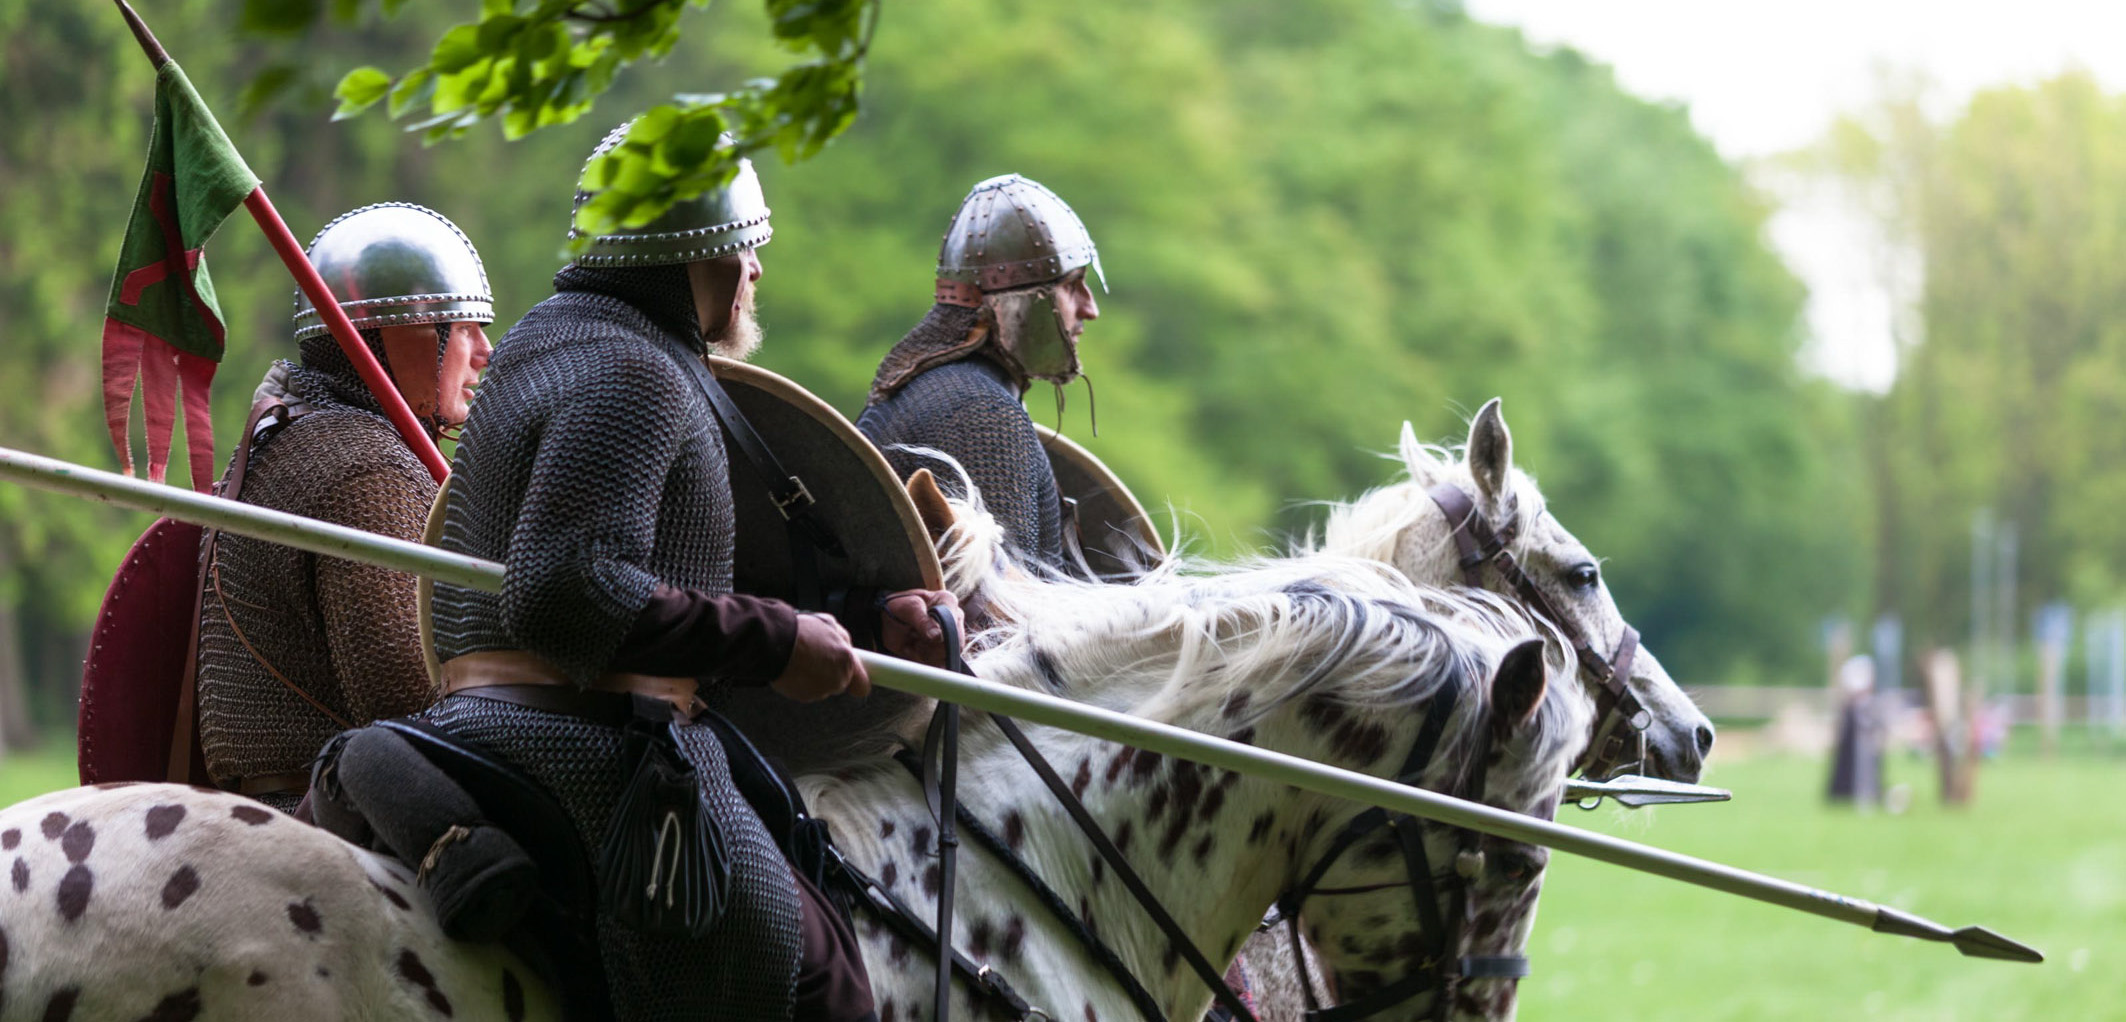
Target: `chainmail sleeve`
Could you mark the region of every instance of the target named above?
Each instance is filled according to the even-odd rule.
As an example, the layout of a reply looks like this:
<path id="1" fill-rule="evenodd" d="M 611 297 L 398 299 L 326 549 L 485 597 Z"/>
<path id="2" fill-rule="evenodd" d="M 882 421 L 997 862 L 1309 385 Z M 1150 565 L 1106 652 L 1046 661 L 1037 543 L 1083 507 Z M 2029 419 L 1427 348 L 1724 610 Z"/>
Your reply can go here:
<path id="1" fill-rule="evenodd" d="M 519 644 L 586 678 L 603 671 L 662 581 L 649 567 L 658 539 L 658 514 L 667 477 L 682 449 L 702 442 L 687 426 L 701 423 L 682 400 L 692 385 L 662 353 L 646 345 L 612 345 L 596 365 L 579 367 L 585 375 L 571 381 L 584 397 L 556 405 L 537 440 L 527 486 L 508 545 L 502 604 L 503 625 Z M 641 509 L 643 513 L 614 513 L 615 509 Z"/>
<path id="2" fill-rule="evenodd" d="M 981 358 L 971 358 L 925 370 L 889 397 L 868 407 L 857 422 L 860 430 L 882 449 L 897 472 L 904 478 L 927 464 L 937 471 L 935 459 L 895 447 L 928 447 L 951 455 L 965 469 L 985 507 L 999 520 L 1015 548 L 1048 564 L 1063 567 L 1060 498 L 1050 462 L 1029 417 L 1002 370 Z M 937 473 L 948 486 L 953 484 L 950 471 Z"/>
<path id="3" fill-rule="evenodd" d="M 342 685 L 351 719 L 362 722 L 411 714 L 430 704 L 432 694 L 420 643 L 416 604 L 417 579 L 410 574 L 334 557 L 318 557 L 316 592 L 330 659 Z M 366 455 L 346 467 L 329 489 L 341 498 L 319 511 L 323 520 L 418 543 L 437 484 L 388 423 L 371 416 L 347 412 L 349 442 Z"/>

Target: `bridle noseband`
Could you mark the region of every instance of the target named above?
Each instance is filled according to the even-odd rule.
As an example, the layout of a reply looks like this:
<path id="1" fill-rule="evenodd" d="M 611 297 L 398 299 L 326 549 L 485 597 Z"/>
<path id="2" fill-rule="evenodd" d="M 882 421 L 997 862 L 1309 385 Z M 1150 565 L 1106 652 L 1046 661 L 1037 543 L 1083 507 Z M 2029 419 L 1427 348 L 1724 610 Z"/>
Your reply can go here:
<path id="1" fill-rule="evenodd" d="M 1510 522 L 1505 531 L 1495 530 L 1468 495 L 1453 484 L 1439 483 L 1426 491 L 1445 516 L 1458 551 L 1458 565 L 1467 586 L 1483 589 L 1483 566 L 1491 564 L 1529 611 L 1544 619 L 1571 643 L 1582 672 L 1596 684 L 1596 725 L 1588 748 L 1573 771 L 1596 780 L 1607 779 L 1645 761 L 1645 731 L 1652 717 L 1627 684 L 1639 644 L 1639 633 L 1627 623 L 1614 652 L 1606 658 L 1595 649 L 1591 639 L 1573 618 L 1561 613 L 1523 569 L 1508 548 L 1515 538 Z"/>

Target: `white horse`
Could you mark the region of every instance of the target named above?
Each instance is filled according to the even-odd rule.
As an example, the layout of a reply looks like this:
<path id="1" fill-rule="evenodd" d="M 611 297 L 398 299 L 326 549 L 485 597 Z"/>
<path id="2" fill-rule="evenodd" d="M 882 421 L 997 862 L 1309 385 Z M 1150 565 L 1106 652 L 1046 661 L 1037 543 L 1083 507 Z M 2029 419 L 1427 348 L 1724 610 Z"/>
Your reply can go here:
<path id="1" fill-rule="evenodd" d="M 404 868 L 227 794 L 165 785 L 60 791 L 0 813 L 0 1018 L 550 1018 L 556 1010 L 546 986 L 503 951 L 446 941 Z M 1563 771 L 1584 741 L 1587 701 L 1569 684 L 1546 700 L 1542 659 L 1527 621 L 1497 598 L 1420 590 L 1374 563 L 1315 558 L 1207 579 L 1173 579 L 1131 588 L 1024 582 L 1020 592 L 1051 609 L 995 635 L 975 667 L 992 680 L 1072 694 L 1131 712 L 1384 776 L 1397 770 L 1430 701 L 1451 690 L 1459 702 L 1421 785 L 1453 789 L 1470 766 L 1485 776 L 1485 801 L 1518 811 L 1549 812 Z M 1274 898 L 1362 808 L 1064 732 L 1029 729 L 1191 935 L 1219 964 L 1228 961 Z M 987 723 L 971 719 L 963 750 L 963 796 L 1128 964 L 1172 1019 L 1199 1017 L 1210 998 L 1125 896 Z M 960 950 L 1006 973 L 1026 998 L 1056 1018 L 1133 1018 L 1126 995 L 998 863 L 970 845 L 962 849 Z M 933 848 L 925 803 L 899 766 L 883 765 L 802 782 L 852 860 L 927 912 Z M 1524 941 L 1533 875 L 1504 871 L 1471 884 L 1466 912 L 1486 925 L 1456 927 L 1456 955 L 1483 954 Z M 885 1022 L 926 1015 L 931 956 L 862 924 L 863 949 Z M 1308 923 L 1323 943 L 1392 958 L 1413 941 L 1406 923 L 1335 914 Z M 1464 983 L 1456 1017 L 1498 1018 L 1511 1011 L 1510 981 Z M 1423 826 L 1435 862 L 1454 862 L 1456 831 Z M 1486 729 L 1499 736 L 1487 763 L 1465 763 Z"/>

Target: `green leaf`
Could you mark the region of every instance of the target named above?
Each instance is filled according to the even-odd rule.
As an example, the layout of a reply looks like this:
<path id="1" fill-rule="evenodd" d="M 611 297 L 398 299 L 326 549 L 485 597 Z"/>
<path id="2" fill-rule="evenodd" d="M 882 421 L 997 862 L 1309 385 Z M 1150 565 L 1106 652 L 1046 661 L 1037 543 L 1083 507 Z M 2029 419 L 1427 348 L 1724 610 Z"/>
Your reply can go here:
<path id="1" fill-rule="evenodd" d="M 390 91 L 388 113 L 392 118 L 397 119 L 418 103 L 431 99 L 435 93 L 436 83 L 433 72 L 425 67 L 414 70 L 398 82 Z"/>
<path id="2" fill-rule="evenodd" d="M 485 55 L 479 44 L 479 26 L 471 24 L 462 24 L 449 29 L 439 40 L 430 57 L 430 67 L 439 74 L 451 74 L 461 71 L 481 59 Z"/>
<path id="3" fill-rule="evenodd" d="M 333 115 L 333 121 L 341 120 L 358 114 L 384 97 L 391 86 L 391 77 L 385 72 L 375 67 L 365 66 L 351 71 L 341 79 L 333 94 L 341 103 Z"/>
<path id="4" fill-rule="evenodd" d="M 284 36 L 300 34 L 322 18 L 324 11 L 323 0 L 244 0 L 237 21 L 238 30 L 249 33 Z"/>
<path id="5" fill-rule="evenodd" d="M 525 19 L 509 14 L 503 14 L 484 19 L 477 28 L 477 42 L 481 51 L 488 54 L 499 54 L 510 47 L 526 25 Z"/>

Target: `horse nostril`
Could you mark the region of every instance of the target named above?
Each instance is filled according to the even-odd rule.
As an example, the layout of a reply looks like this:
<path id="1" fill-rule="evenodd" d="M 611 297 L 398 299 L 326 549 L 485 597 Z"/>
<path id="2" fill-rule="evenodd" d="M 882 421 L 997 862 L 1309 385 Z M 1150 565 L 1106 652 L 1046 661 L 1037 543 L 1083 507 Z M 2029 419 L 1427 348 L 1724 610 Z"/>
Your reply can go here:
<path id="1" fill-rule="evenodd" d="M 1698 750 L 1701 755 L 1708 754 L 1713 745 L 1715 736 L 1713 729 L 1707 725 L 1701 725 L 1696 729 L 1695 734 Z"/>

